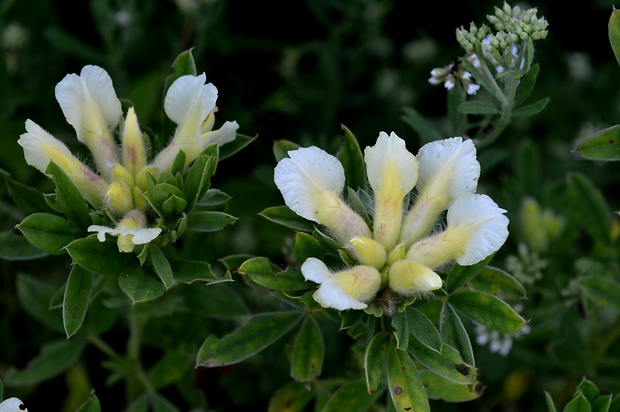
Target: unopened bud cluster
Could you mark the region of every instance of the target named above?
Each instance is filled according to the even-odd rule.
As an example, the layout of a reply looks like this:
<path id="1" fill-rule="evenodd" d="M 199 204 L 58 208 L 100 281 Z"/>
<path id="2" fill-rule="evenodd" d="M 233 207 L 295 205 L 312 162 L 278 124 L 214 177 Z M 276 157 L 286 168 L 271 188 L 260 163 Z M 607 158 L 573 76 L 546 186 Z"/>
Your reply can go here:
<path id="1" fill-rule="evenodd" d="M 536 8 L 522 10 L 519 6 L 511 7 L 505 2 L 502 8 L 495 7 L 495 14 L 486 16 L 496 32 L 492 33 L 488 26 L 484 25 L 478 27 L 472 22 L 468 31 L 462 27 L 456 30 L 457 40 L 469 55 L 475 54 L 477 49 L 481 48 L 484 53 L 490 55 L 500 65 L 506 67 L 515 67 L 522 63 L 522 58 L 518 58 L 519 51 L 525 48 L 520 44 L 529 40 L 544 39 L 548 33 L 547 29 L 548 23 L 544 17 L 538 17 Z"/>

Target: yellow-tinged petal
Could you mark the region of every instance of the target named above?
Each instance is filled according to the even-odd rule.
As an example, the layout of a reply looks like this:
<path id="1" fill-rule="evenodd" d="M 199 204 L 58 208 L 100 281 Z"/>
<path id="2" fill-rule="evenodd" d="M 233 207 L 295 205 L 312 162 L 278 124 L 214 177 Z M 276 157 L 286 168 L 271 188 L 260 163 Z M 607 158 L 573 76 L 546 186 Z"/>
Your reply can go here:
<path id="1" fill-rule="evenodd" d="M 480 172 L 480 165 L 476 158 L 476 150 L 472 140 L 463 140 L 460 136 L 428 143 L 423 146 L 416 157 L 418 162 L 418 180 L 416 187 L 418 194 L 414 207 L 409 211 L 405 217 L 401 231 L 400 241 L 409 245 L 429 233 L 435 223 L 438 216 L 458 198 L 475 192 Z"/>
<path id="2" fill-rule="evenodd" d="M 343 166 L 335 157 L 316 147 L 315 146 L 289 151 L 289 157 L 281 160 L 274 170 L 274 180 L 284 199 L 287 206 L 297 214 L 307 219 L 321 224 L 327 227 L 337 240 L 342 244 L 347 244 L 348 240 L 356 236 L 371 237 L 371 232 L 363 218 L 354 212 L 340 197 L 345 183 L 345 179 Z"/>
<path id="3" fill-rule="evenodd" d="M 31 120 L 27 120 L 25 124 L 27 132 L 21 135 L 17 142 L 23 149 L 26 162 L 40 171 L 45 174 L 51 160 L 60 167 L 68 176 L 88 201 L 95 206 L 100 206 L 103 202 L 108 184 L 107 182 L 76 158 L 70 151 L 64 143 L 57 139 Z"/>
<path id="4" fill-rule="evenodd" d="M 368 266 L 356 266 L 347 270 L 331 273 L 323 262 L 315 258 L 308 258 L 304 263 L 301 268 L 302 273 L 306 279 L 321 284 L 313 296 L 318 303 L 327 308 L 332 308 L 340 310 L 355 309 L 363 309 L 367 307 L 366 303 L 374 297 L 381 287 L 381 276 L 376 269 Z"/>
<path id="5" fill-rule="evenodd" d="M 131 210 L 134 209 L 133 196 L 132 189 L 121 180 L 117 180 L 111 183 L 106 194 L 106 206 L 113 214 L 120 217 L 124 215 Z"/>
<path id="6" fill-rule="evenodd" d="M 119 162 L 119 158 L 115 142 L 111 131 L 119 124 L 122 115 L 121 104 L 113 87 L 112 81 L 108 73 L 100 67 L 91 65 L 86 65 L 79 74 L 67 74 L 56 86 L 55 91 L 57 100 L 68 123 L 74 127 L 78 140 L 86 144 L 92 154 L 100 174 L 104 177 L 109 179 L 111 173 L 109 169 L 115 164 Z"/>
<path id="7" fill-rule="evenodd" d="M 349 242 L 354 252 L 359 263 L 373 267 L 379 270 L 385 266 L 387 255 L 386 251 L 382 244 L 370 238 L 362 237 L 353 237 Z"/>
<path id="8" fill-rule="evenodd" d="M 96 225 L 92 225 L 87 228 L 88 232 L 96 232 L 98 240 L 103 243 L 106 239 L 106 233 L 118 237 L 117 244 L 120 252 L 132 252 L 136 245 L 146 244 L 152 241 L 158 237 L 162 230 L 161 228 L 146 228 L 146 218 L 141 210 L 131 210 L 122 219 L 115 228 Z"/>
<path id="9" fill-rule="evenodd" d="M 393 132 L 388 136 L 385 132 L 381 132 L 375 146 L 365 148 L 365 160 L 368 178 L 374 193 L 375 201 L 373 232 L 374 239 L 380 242 L 389 250 L 396 244 L 399 239 L 403 208 L 403 199 L 413 188 L 416 183 L 418 174 L 418 167 L 416 157 L 406 149 L 405 142 Z"/>
<path id="10" fill-rule="evenodd" d="M 442 279 L 433 271 L 429 268 L 421 264 L 408 260 L 399 260 L 390 266 L 388 274 L 390 289 L 400 294 L 405 295 L 423 294 L 438 289 L 442 287 Z"/>
<path id="11" fill-rule="evenodd" d="M 124 125 L 122 136 L 123 162 L 124 167 L 128 170 L 131 176 L 135 177 L 140 170 L 146 165 L 147 161 L 143 137 L 134 108 L 130 107 L 128 110 Z"/>

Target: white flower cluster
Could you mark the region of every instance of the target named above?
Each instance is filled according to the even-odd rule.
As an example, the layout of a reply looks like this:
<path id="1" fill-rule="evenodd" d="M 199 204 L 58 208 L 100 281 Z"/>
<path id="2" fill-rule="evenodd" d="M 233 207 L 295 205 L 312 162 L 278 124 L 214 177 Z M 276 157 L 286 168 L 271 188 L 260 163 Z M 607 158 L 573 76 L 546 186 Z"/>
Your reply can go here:
<path id="1" fill-rule="evenodd" d="M 87 201 L 97 208 L 105 208 L 119 221 L 115 229 L 92 224 L 87 230 L 98 233 L 99 241 L 105 241 L 106 232 L 118 237 L 119 250 L 123 252 L 133 251 L 135 245 L 147 243 L 159 236 L 162 228 L 148 227 L 145 213 L 149 206 L 143 194 L 147 189 L 147 174 L 157 175 L 170 170 L 181 149 L 185 155 L 185 167 L 194 161 L 208 145 L 221 144 L 234 140 L 238 126 L 236 122 L 226 122 L 219 130 L 213 130 L 217 88 L 210 83 L 206 84 L 206 76 L 202 74 L 198 76 L 188 75 L 179 77 L 169 88 L 165 97 L 164 108 L 169 118 L 178 125 L 169 145 L 148 162 L 145 143 L 134 108 L 130 106 L 124 118 L 120 101 L 117 96 L 109 74 L 101 67 L 89 65 L 82 69 L 80 75 L 69 74 L 57 84 L 55 90 L 56 98 L 67 121 L 75 130 L 78 140 L 86 145 L 90 151 L 96 167 L 96 172 L 75 157 L 64 143 L 54 137 L 30 119 L 25 122 L 26 133 L 22 134 L 18 142 L 23 148 L 26 162 L 45 174 L 51 161 L 57 164 L 79 189 Z M 115 134 L 118 126 L 121 143 L 119 147 L 116 141 Z"/>
<path id="2" fill-rule="evenodd" d="M 473 141 L 455 137 L 425 144 L 415 156 L 406 149 L 405 142 L 394 133 L 381 132 L 375 145 L 365 149 L 364 156 L 368 180 L 374 194 L 372 225 L 368 225 L 364 217 L 353 211 L 342 196 L 345 185 L 344 168 L 337 158 L 314 146 L 290 151 L 287 158 L 281 160 L 275 168 L 274 179 L 288 207 L 300 216 L 324 226 L 335 240 L 353 255 L 359 264 L 334 273 L 320 260 L 311 257 L 303 263 L 301 270 L 305 278 L 321 285 L 313 296 L 324 307 L 341 310 L 352 309 L 365 309 L 380 291 L 388 289 L 401 296 L 421 296 L 442 287 L 442 278 L 434 271 L 452 260 L 462 265 L 472 265 L 488 257 L 502 246 L 508 235 L 508 220 L 504 212 L 489 196 L 476 193 L 480 169 Z M 439 229 L 438 223 L 446 210 L 445 228 Z M 411 206 L 405 202 L 409 195 L 416 198 Z"/>

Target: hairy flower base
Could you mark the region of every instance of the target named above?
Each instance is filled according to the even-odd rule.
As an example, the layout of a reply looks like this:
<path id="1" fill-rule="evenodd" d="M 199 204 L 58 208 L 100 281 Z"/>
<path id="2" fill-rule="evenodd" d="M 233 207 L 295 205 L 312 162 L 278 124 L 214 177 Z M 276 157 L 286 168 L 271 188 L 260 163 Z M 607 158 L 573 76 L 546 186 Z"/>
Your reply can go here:
<path id="1" fill-rule="evenodd" d="M 508 236 L 508 220 L 501 209 L 488 196 L 475 194 L 480 168 L 472 141 L 456 137 L 424 144 L 416 157 L 406 150 L 404 141 L 395 134 L 381 132 L 375 145 L 364 150 L 364 157 L 369 184 L 374 193 L 373 224 L 370 229 L 362 217 L 350 208 L 342 196 L 345 186 L 345 177 L 343 165 L 333 156 L 316 147 L 302 148 L 287 152 L 289 157 L 281 160 L 275 168 L 274 179 L 288 207 L 299 215 L 326 227 L 330 234 L 361 264 L 332 274 L 324 263 L 314 258 L 308 259 L 302 266 L 302 273 L 306 279 L 321 284 L 314 296 L 321 306 L 339 309 L 363 309 L 382 289 L 381 296 L 391 296 L 385 300 L 390 307 L 397 300 L 392 293 L 403 296 L 422 296 L 442 287 L 442 279 L 434 270 L 451 261 L 464 265 L 472 265 L 482 260 L 499 249 Z M 415 187 L 417 194 L 415 203 L 407 210 L 404 200 Z M 433 233 L 438 221 L 447 209 L 445 230 Z"/>

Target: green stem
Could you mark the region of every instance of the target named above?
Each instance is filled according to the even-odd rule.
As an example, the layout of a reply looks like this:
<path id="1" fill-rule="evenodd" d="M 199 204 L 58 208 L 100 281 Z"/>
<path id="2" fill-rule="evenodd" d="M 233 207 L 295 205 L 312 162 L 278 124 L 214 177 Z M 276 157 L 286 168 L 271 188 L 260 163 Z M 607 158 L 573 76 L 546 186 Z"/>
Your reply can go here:
<path id="1" fill-rule="evenodd" d="M 128 365 L 126 387 L 128 401 L 133 400 L 145 391 L 150 394 L 156 393 L 154 389 L 151 385 L 149 380 L 143 368 L 140 357 L 142 342 L 142 338 L 144 327 L 148 320 L 146 317 L 137 315 L 130 312 L 128 316 L 129 328 L 129 338 L 127 344 L 127 367 Z"/>

